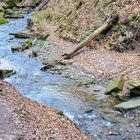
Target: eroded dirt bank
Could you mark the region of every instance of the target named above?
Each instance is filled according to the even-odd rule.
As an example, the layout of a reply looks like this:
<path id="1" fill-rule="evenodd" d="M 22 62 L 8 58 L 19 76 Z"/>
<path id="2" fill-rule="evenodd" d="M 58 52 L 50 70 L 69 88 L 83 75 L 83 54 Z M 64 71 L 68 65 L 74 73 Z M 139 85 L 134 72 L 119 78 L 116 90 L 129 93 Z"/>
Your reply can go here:
<path id="1" fill-rule="evenodd" d="M 22 96 L 9 84 L 5 82 L 1 81 L 0 82 L 0 109 L 1 115 L 0 122 L 0 136 L 3 140 L 7 140 L 23 139 L 27 140 L 32 139 L 41 140 L 46 139 L 50 140 L 55 139 L 64 140 L 68 139 L 69 140 L 88 140 L 89 138 L 83 134 L 68 120 L 54 110 L 50 109 L 46 106 L 41 105 L 38 103 L 28 99 Z"/>

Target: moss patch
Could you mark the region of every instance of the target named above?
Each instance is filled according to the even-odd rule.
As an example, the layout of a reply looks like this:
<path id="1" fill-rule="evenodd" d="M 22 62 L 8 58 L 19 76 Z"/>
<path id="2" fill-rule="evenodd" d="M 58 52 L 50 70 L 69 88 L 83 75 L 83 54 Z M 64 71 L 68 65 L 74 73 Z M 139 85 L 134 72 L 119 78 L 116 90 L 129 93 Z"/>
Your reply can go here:
<path id="1" fill-rule="evenodd" d="M 0 12 L 0 24 L 4 24 L 8 23 L 8 20 L 4 18 L 4 13 L 2 12 Z"/>

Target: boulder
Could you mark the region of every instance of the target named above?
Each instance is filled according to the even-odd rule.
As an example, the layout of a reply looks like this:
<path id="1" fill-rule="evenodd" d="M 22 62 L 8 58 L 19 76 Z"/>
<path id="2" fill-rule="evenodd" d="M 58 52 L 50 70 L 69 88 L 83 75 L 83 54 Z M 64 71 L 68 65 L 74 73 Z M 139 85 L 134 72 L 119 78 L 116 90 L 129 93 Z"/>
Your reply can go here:
<path id="1" fill-rule="evenodd" d="M 125 79 L 121 76 L 120 76 L 116 79 L 115 79 L 112 81 L 111 82 L 106 89 L 104 93 L 110 95 L 111 95 L 112 92 L 117 92 L 123 89 L 125 81 Z"/>
<path id="2" fill-rule="evenodd" d="M 131 99 L 126 102 L 124 102 L 114 106 L 114 109 L 119 110 L 127 110 L 139 107 L 140 105 L 140 97 L 135 97 Z"/>

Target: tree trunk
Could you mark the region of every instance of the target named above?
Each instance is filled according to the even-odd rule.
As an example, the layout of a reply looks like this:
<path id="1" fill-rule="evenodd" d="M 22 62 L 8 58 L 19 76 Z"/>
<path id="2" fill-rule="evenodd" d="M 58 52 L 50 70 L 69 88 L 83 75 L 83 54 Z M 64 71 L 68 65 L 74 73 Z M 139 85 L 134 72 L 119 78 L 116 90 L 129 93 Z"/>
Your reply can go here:
<path id="1" fill-rule="evenodd" d="M 65 59 L 69 59 L 76 53 L 81 49 L 87 45 L 91 43 L 90 42 L 94 39 L 100 34 L 107 30 L 111 27 L 118 22 L 119 18 L 117 15 L 115 16 L 114 16 L 110 19 L 104 24 L 92 33 L 87 37 L 80 43 L 78 44 L 76 48 L 69 53 L 64 56 L 66 56 Z"/>

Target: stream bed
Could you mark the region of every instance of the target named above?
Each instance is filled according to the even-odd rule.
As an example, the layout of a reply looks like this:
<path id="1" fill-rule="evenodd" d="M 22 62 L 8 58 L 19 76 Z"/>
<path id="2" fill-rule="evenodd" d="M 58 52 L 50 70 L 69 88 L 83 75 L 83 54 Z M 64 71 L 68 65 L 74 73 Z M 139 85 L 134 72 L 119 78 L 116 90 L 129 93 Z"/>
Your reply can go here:
<path id="1" fill-rule="evenodd" d="M 85 89 L 81 87 L 77 87 L 74 82 L 74 81 L 64 78 L 60 75 L 55 75 L 48 73 L 40 71 L 40 69 L 44 65 L 34 60 L 19 52 L 17 53 L 12 53 L 10 48 L 14 45 L 20 44 L 24 39 L 17 39 L 9 35 L 9 33 L 14 32 L 27 32 L 27 19 L 32 15 L 28 14 L 25 14 L 23 19 L 10 20 L 8 24 L 0 25 L 0 69 L 12 69 L 17 73 L 4 80 L 11 84 L 24 96 L 31 99 L 36 101 L 42 104 L 45 104 L 52 108 L 59 110 L 57 111 L 62 111 L 64 115 L 68 117 L 72 122 L 84 132 L 88 134 L 92 139 L 96 140 L 119 140 L 130 139 L 134 136 L 137 136 L 133 139 L 137 140 L 138 134 L 140 129 L 136 127 L 133 123 L 130 123 L 132 118 L 128 112 L 128 117 L 123 124 L 118 121 L 112 121 L 111 119 L 107 119 L 101 115 L 100 109 L 98 106 L 99 103 L 91 93 Z M 116 111 L 110 110 L 111 111 L 106 113 L 117 114 L 121 114 Z M 91 109 L 94 110 L 91 112 L 87 112 Z M 125 116 L 122 117 L 125 118 Z"/>

